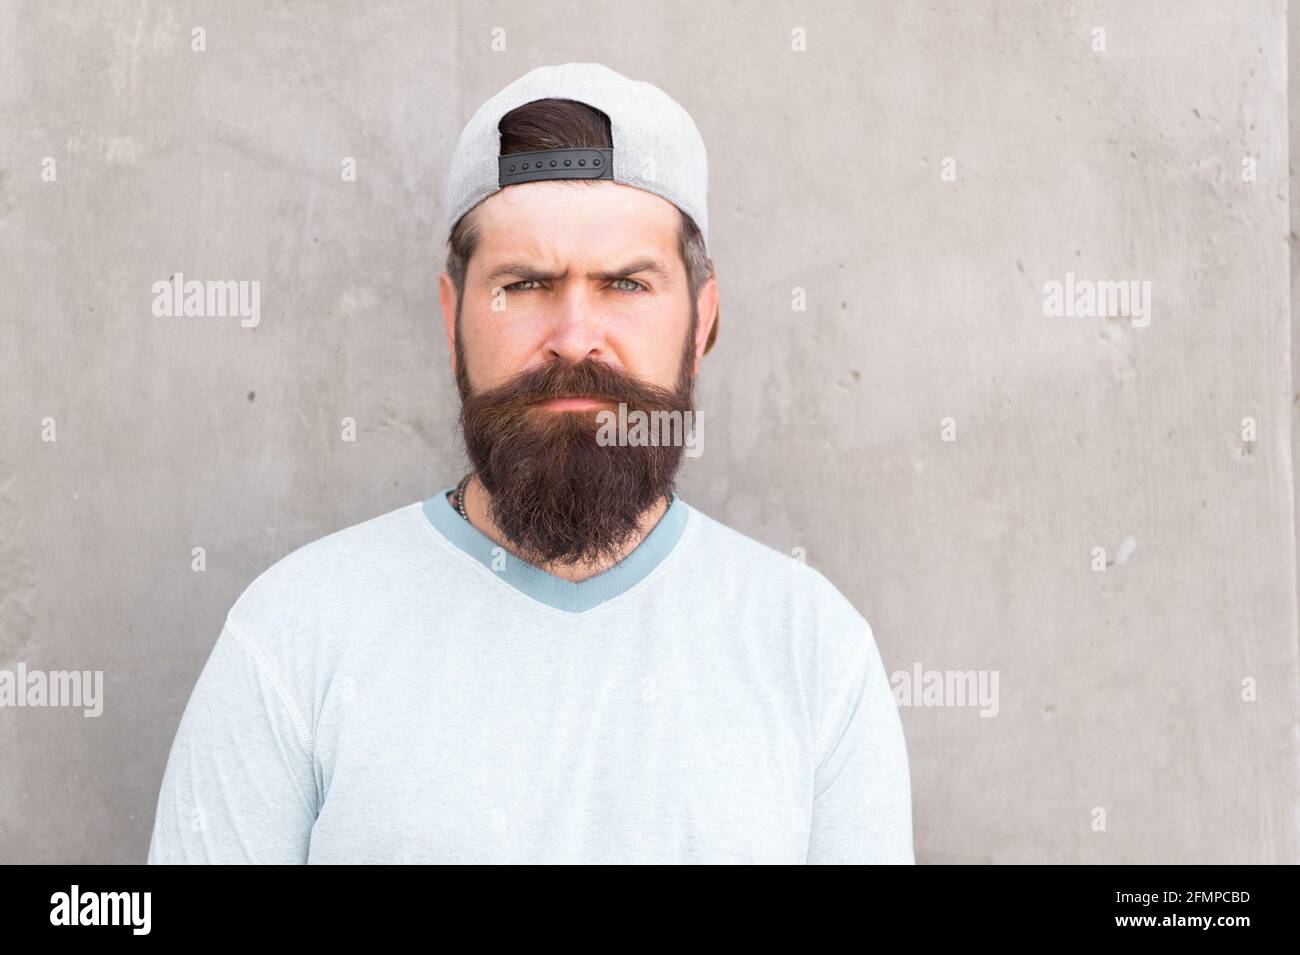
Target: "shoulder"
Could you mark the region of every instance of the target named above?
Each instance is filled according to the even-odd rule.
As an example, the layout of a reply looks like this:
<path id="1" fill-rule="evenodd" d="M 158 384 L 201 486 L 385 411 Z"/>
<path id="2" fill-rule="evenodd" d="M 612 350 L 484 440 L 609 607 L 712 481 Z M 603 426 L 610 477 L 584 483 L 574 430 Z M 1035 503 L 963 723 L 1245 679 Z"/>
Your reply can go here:
<path id="1" fill-rule="evenodd" d="M 697 540 L 697 547 L 708 554 L 728 555 L 734 560 L 743 562 L 748 571 L 766 574 L 789 572 L 793 566 L 801 563 L 798 554 L 794 552 L 788 554 L 759 541 L 712 517 L 692 505 L 686 504 L 693 526 L 692 531 Z"/>
<path id="2" fill-rule="evenodd" d="M 851 633 L 856 642 L 864 633 L 870 637 L 870 627 L 865 617 L 826 575 L 808 563 L 802 549 L 793 547 L 789 554 L 759 541 L 691 507 L 698 560 L 709 565 L 709 575 L 713 580 L 734 578 L 733 584 L 742 584 L 752 599 L 785 604 L 789 612 L 817 629 L 833 633 Z"/>
<path id="3" fill-rule="evenodd" d="M 303 544 L 264 569 L 245 588 L 229 610 L 228 624 L 250 635 L 267 630 L 272 623 L 311 622 L 314 618 L 328 617 L 402 575 L 421 543 L 419 503 L 411 503 L 343 528 Z"/>
<path id="4" fill-rule="evenodd" d="M 692 516 L 695 549 L 698 559 L 712 564 L 711 574 L 733 574 L 753 583 L 754 589 L 787 596 L 797 602 L 807 612 L 814 612 L 840 624 L 866 624 L 866 620 L 826 575 L 808 563 L 801 547 L 793 547 L 789 554 L 751 537 L 689 505 Z"/>
<path id="5" fill-rule="evenodd" d="M 736 595 L 749 610 L 757 610 L 756 618 L 779 624 L 782 638 L 791 646 L 815 694 L 818 726 L 840 707 L 840 702 L 867 684 L 880 688 L 884 666 L 873 630 L 867 618 L 822 571 L 806 562 L 802 553 L 787 554 L 762 543 L 692 508 L 695 534 L 699 535 L 692 574 L 703 578 L 697 599 L 715 599 L 719 591 Z"/>

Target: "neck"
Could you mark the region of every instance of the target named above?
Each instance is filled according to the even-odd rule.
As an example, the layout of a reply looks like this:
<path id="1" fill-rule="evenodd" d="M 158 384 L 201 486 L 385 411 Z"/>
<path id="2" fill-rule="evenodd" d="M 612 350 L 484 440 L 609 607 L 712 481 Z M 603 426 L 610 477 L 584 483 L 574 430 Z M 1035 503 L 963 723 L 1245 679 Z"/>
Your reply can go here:
<path id="1" fill-rule="evenodd" d="M 660 498 L 653 506 L 641 514 L 637 529 L 615 555 L 590 563 L 570 563 L 555 561 L 535 565 L 551 574 L 573 582 L 581 581 L 602 573 L 632 552 L 645 538 L 663 516 L 669 506 L 666 498 Z M 490 495 L 475 475 L 470 479 L 465 492 L 465 510 L 471 524 L 518 559 L 527 560 L 508 540 L 492 520 L 490 513 Z"/>

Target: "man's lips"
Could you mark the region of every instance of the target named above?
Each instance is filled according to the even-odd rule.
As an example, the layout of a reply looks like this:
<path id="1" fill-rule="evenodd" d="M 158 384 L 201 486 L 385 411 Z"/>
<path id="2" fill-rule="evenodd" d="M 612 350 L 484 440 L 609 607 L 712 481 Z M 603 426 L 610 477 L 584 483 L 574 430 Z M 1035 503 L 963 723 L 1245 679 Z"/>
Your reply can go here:
<path id="1" fill-rule="evenodd" d="M 568 396 L 542 400 L 536 403 L 538 407 L 552 411 L 576 411 L 589 410 L 606 406 L 612 403 L 610 400 L 591 396 Z"/>

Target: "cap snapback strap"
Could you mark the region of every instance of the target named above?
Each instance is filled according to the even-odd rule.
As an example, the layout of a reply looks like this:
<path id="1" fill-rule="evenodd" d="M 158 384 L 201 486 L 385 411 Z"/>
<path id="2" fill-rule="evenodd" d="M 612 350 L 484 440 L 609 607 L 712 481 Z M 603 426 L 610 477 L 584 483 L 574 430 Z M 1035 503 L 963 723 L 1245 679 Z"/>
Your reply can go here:
<path id="1" fill-rule="evenodd" d="M 612 148 L 559 148 L 516 153 L 499 157 L 499 187 L 531 181 L 561 179 L 612 179 Z"/>

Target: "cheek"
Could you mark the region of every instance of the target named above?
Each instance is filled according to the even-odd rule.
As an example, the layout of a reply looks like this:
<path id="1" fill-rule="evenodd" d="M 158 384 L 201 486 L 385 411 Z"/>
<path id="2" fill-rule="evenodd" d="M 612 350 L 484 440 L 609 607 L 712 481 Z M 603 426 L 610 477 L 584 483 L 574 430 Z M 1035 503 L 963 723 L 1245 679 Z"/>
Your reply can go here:
<path id="1" fill-rule="evenodd" d="M 507 318 L 508 313 L 491 311 L 490 300 L 472 311 L 468 302 L 461 318 L 462 349 L 471 383 L 476 390 L 493 387 L 522 370 L 535 347 L 531 342 L 526 324 L 516 315 L 513 322 Z"/>
<path id="2" fill-rule="evenodd" d="M 689 319 L 668 320 L 661 311 L 646 320 L 628 324 L 607 336 L 621 366 L 631 373 L 643 379 L 665 387 L 673 387 L 677 382 L 689 329 Z"/>

